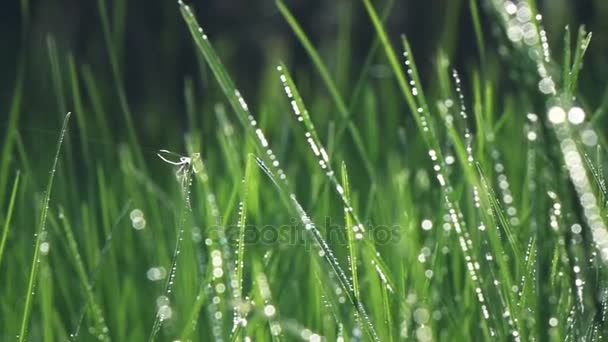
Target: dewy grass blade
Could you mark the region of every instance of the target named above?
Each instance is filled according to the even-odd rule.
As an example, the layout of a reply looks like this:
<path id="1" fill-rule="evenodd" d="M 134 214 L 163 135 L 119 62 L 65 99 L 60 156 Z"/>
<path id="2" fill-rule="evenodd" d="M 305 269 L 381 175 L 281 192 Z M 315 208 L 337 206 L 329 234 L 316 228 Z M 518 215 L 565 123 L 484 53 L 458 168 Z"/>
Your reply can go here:
<path id="1" fill-rule="evenodd" d="M 15 200 L 18 188 L 19 187 L 20 173 L 21 172 L 17 171 L 13 185 L 9 202 L 9 205 L 5 217 L 4 225 L 2 232 L 2 236 L 0 239 L 0 265 L 2 265 L 2 261 L 4 253 L 4 250 L 6 243 L 10 227 L 12 217 L 14 208 Z"/>
<path id="2" fill-rule="evenodd" d="M 31 308 L 34 299 L 37 280 L 39 261 L 40 246 L 42 242 L 42 236 L 46 229 L 46 224 L 54 178 L 65 134 L 66 134 L 71 113 L 68 112 L 65 117 L 59 138 L 54 159 L 46 189 L 37 231 L 35 235 L 34 254 L 33 254 L 24 307 L 18 339 L 21 342 L 26 341 L 27 329 L 31 313 Z"/>
<path id="3" fill-rule="evenodd" d="M 276 0 L 275 2 L 280 12 L 295 34 L 303 46 L 319 73 L 337 107 L 342 119 L 346 121 L 347 127 L 353 139 L 355 146 L 363 161 L 366 170 L 373 181 L 375 176 L 375 171 L 367 157 L 367 153 L 363 144 L 363 140 L 357 127 L 349 120 L 350 112 L 345 102 L 339 92 L 337 87 L 329 73 L 329 72 L 318 53 L 306 35 L 293 15 L 281 0 Z"/>
<path id="4" fill-rule="evenodd" d="M 93 292 L 93 287 L 87 274 L 83 259 L 78 249 L 78 244 L 72 230 L 72 226 L 68 218 L 65 214 L 63 208 L 59 207 L 59 216 L 63 230 L 67 239 L 69 251 L 76 266 L 76 272 L 85 291 L 86 301 L 90 309 L 94 324 L 89 331 L 103 341 L 109 341 L 109 331 L 101 307 L 97 301 Z M 71 336 L 74 341 L 78 336 L 78 328 Z"/>
<path id="5" fill-rule="evenodd" d="M 283 329 L 280 323 L 280 318 L 278 310 L 274 302 L 267 277 L 263 269 L 262 263 L 257 259 L 254 263 L 253 272 L 255 276 L 255 282 L 260 298 L 263 303 L 262 311 L 268 322 L 271 338 L 273 342 L 281 341 L 282 337 L 282 333 Z"/>
<path id="6" fill-rule="evenodd" d="M 291 207 L 294 208 L 306 230 L 310 232 L 320 251 L 319 255 L 321 255 L 327 260 L 338 280 L 343 291 L 344 291 L 362 319 L 369 335 L 374 341 L 379 341 L 379 338 L 372 323 L 363 306 L 362 302 L 357 300 L 354 294 L 353 287 L 351 283 L 341 267 L 333 252 L 316 227 L 295 197 L 295 194 L 290 194 L 286 200 L 291 203 Z M 260 158 L 256 158 L 258 165 L 278 188 L 281 195 L 286 194 L 282 190 L 281 184 L 272 171 Z"/>
<path id="7" fill-rule="evenodd" d="M 244 265 L 245 243 L 245 237 L 246 223 L 248 204 L 249 190 L 255 159 L 253 155 L 249 155 L 247 158 L 245 173 L 241 189 L 241 199 L 239 207 L 238 222 L 239 235 L 237 251 L 236 270 L 237 292 L 236 296 L 237 300 L 242 300 Z"/>
<path id="8" fill-rule="evenodd" d="M 255 157 L 252 155 L 248 155 L 246 164 L 244 180 L 242 180 L 241 191 L 241 197 L 238 210 L 238 220 L 237 224 L 238 234 L 236 257 L 237 255 L 236 264 L 235 280 L 236 282 L 236 292 L 234 296 L 236 303 L 244 303 L 243 294 L 244 270 L 245 266 L 244 262 L 245 246 L 246 221 L 247 215 L 249 193 Z M 243 321 L 244 316 L 240 306 L 236 304 L 234 315 L 234 325 L 232 331 L 231 341 L 237 341 L 240 333 L 243 328 L 243 324 L 237 324 Z"/>
<path id="9" fill-rule="evenodd" d="M 349 256 L 349 264 L 351 273 L 351 277 L 353 285 L 353 290 L 355 298 L 359 299 L 359 292 L 357 266 L 357 254 L 358 250 L 355 239 L 354 235 L 352 218 L 347 208 L 343 208 L 345 209 L 345 226 L 347 233 L 348 246 Z M 348 175 L 346 165 L 343 161 L 341 170 L 342 178 L 342 183 L 344 187 L 345 196 L 350 199 L 350 189 L 348 179 Z"/>
<path id="10" fill-rule="evenodd" d="M 169 273 L 164 289 L 163 294 L 167 299 L 171 294 L 174 286 L 177 270 L 178 257 L 181 249 L 186 223 L 187 225 L 188 215 L 191 210 L 190 195 L 193 174 L 197 171 L 194 163 L 200 160 L 200 154 L 195 153 L 190 157 L 181 157 L 179 163 L 174 164 L 180 166 L 177 172 L 178 179 L 182 191 L 184 204 L 180 212 L 178 220 L 177 235 Z M 150 342 L 154 341 L 164 319 L 163 310 L 165 306 L 160 306 L 156 313 L 152 329 L 148 341 Z M 164 158 L 162 154 L 157 154 L 162 160 L 173 164 L 172 162 Z M 162 149 L 161 152 L 169 152 Z M 182 161 L 185 164 L 180 164 Z"/>
<path id="11" fill-rule="evenodd" d="M 384 262 L 372 246 L 374 242 L 364 238 L 366 230 L 352 206 L 350 200 L 345 193 L 344 185 L 339 182 L 330 162 L 329 157 L 325 149 L 318 136 L 313 123 L 294 82 L 285 65 L 282 64 L 277 67 L 286 94 L 291 103 L 292 109 L 298 121 L 303 123 L 306 130 L 305 137 L 321 168 L 328 178 L 341 199 L 345 210 L 353 219 L 355 224 L 352 228 L 355 233 L 354 235 L 356 240 L 363 240 L 366 249 L 373 249 L 369 254 L 371 257 L 370 261 L 378 271 L 381 278 L 386 284 L 387 288 L 392 292 L 395 287 L 394 283 L 386 267 Z"/>

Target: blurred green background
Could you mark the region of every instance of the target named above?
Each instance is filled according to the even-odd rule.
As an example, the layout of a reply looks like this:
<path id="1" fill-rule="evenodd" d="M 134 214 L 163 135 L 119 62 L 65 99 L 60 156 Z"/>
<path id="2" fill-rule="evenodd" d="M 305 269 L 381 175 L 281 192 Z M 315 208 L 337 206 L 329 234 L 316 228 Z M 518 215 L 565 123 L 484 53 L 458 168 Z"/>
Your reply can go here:
<path id="1" fill-rule="evenodd" d="M 105 108 L 119 140 L 123 133 L 118 101 L 111 101 L 114 95 L 111 68 L 102 30 L 97 1 L 59 0 L 9 0 L 0 4 L 0 78 L 0 130 L 5 130 L 8 107 L 14 88 L 14 82 L 21 63 L 25 69 L 27 94 L 20 126 L 23 130 L 58 128 L 57 95 L 53 92 L 48 53 L 48 37 L 54 37 L 61 65 L 65 65 L 65 55 L 72 54 L 77 64 L 90 67 L 106 103 L 115 103 L 117 107 Z M 184 76 L 192 76 L 199 83 L 196 54 L 190 38 L 173 1 L 107 1 L 113 41 L 130 105 L 145 145 L 161 144 L 166 128 L 184 130 L 185 119 L 183 97 Z M 318 77 L 305 53 L 271 0 L 247 1 L 191 1 L 196 13 L 246 97 L 257 97 L 262 80 L 264 67 L 283 61 L 315 83 Z M 460 70 L 477 63 L 474 37 L 467 0 L 440 0 L 418 1 L 396 0 L 387 21 L 388 32 L 396 39 L 401 32 L 407 34 L 421 63 L 419 67 L 425 76 L 433 67 L 431 59 L 441 49 Z M 297 0 L 286 2 L 332 70 L 338 72 L 337 81 L 346 92 L 356 76 L 352 71 L 360 69 L 375 34 L 359 1 L 315 1 Z M 605 56 L 608 49 L 608 2 L 601 0 L 550 0 L 538 2 L 551 42 L 562 41 L 564 25 L 585 24 L 595 35 L 586 62 L 595 66 L 583 69 L 583 90 L 592 104 L 599 98 L 608 75 Z M 217 99 L 207 96 L 208 85 L 199 84 L 197 95 L 202 104 L 212 102 Z M 491 46 L 493 25 L 482 15 L 486 38 Z M 381 65 L 374 69 L 377 77 L 392 77 Z M 336 55 L 339 45 L 347 45 L 348 56 Z M 377 8 L 383 8 L 383 2 L 378 1 Z M 37 127 L 46 121 L 49 127 Z"/>

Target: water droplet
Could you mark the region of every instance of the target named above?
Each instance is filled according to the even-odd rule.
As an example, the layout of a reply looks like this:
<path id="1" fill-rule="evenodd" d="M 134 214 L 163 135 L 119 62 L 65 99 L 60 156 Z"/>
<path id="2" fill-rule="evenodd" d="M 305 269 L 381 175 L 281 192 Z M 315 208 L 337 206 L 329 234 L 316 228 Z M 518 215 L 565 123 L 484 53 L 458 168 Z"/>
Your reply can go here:
<path id="1" fill-rule="evenodd" d="M 563 108 L 562 108 L 558 106 L 554 106 L 549 109 L 548 114 L 548 120 L 554 124 L 559 124 L 563 123 L 566 119 L 566 113 Z"/>
<path id="2" fill-rule="evenodd" d="M 572 124 L 577 125 L 582 123 L 585 119 L 585 113 L 583 109 L 579 107 L 572 107 L 568 112 L 568 119 Z"/>

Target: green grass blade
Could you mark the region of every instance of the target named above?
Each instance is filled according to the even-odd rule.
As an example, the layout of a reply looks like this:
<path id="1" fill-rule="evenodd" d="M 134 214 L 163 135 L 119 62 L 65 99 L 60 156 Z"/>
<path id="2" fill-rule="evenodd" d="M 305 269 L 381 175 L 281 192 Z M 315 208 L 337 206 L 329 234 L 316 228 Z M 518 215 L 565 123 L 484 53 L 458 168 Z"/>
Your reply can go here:
<path id="1" fill-rule="evenodd" d="M 479 52 L 482 67 L 485 63 L 485 50 L 484 37 L 482 29 L 479 11 L 477 3 L 477 0 L 469 0 L 469 7 L 471 14 L 477 44 L 477 48 Z"/>
<path id="2" fill-rule="evenodd" d="M 329 72 L 318 53 L 304 32 L 295 18 L 281 0 L 276 0 L 275 2 L 280 12 L 293 31 L 300 42 L 303 46 L 319 73 L 333 100 L 343 120 L 347 121 L 347 126 L 352 137 L 358 152 L 363 160 L 366 170 L 370 176 L 374 181 L 374 169 L 370 162 L 366 152 L 362 137 L 358 129 L 349 119 L 350 114 L 349 110 Z"/>
<path id="3" fill-rule="evenodd" d="M 320 141 L 313 123 L 295 84 L 285 65 L 281 64 L 277 69 L 280 74 L 280 78 L 283 84 L 286 94 L 291 102 L 292 108 L 297 119 L 304 124 L 306 131 L 305 136 L 321 168 L 338 194 L 342 202 L 345 209 L 353 219 L 357 233 L 355 234 L 356 240 L 364 240 L 364 247 L 368 250 L 371 264 L 377 265 L 377 269 L 381 278 L 386 284 L 389 289 L 394 289 L 395 285 L 384 263 L 379 255 L 373 247 L 373 241 L 364 238 L 366 230 L 359 217 L 355 211 L 349 198 L 345 196 L 344 184 L 340 184 L 337 178 L 336 173 L 331 166 L 331 162 L 324 146 Z"/>
<path id="4" fill-rule="evenodd" d="M 295 211 L 305 228 L 310 232 L 322 255 L 328 263 L 338 280 L 342 289 L 348 297 L 350 302 L 354 306 L 364 323 L 368 335 L 375 341 L 380 341 L 376 332 L 373 324 L 364 307 L 362 302 L 356 300 L 353 291 L 352 285 L 339 263 L 333 252 L 309 216 L 304 210 L 294 194 L 287 195 L 282 189 L 281 182 L 273 173 L 269 167 L 265 165 L 262 159 L 256 158 L 258 165 L 276 186 L 283 197 L 287 196 L 286 201 L 291 202 L 291 206 Z"/>
<path id="5" fill-rule="evenodd" d="M 15 200 L 19 184 L 20 177 L 20 173 L 21 172 L 17 171 L 13 185 L 8 208 L 5 217 L 4 222 L 4 226 L 2 232 L 2 236 L 0 240 L 0 266 L 2 263 L 3 255 L 10 227 L 12 217 L 14 208 Z"/>
<path id="6" fill-rule="evenodd" d="M 45 193 L 45 196 L 42 205 L 42 209 L 36 235 L 35 236 L 34 253 L 32 259 L 31 267 L 26 294 L 24 307 L 18 339 L 21 342 L 26 341 L 27 329 L 31 313 L 31 307 L 34 299 L 37 280 L 39 261 L 39 253 L 42 240 L 42 233 L 46 231 L 46 224 L 54 178 L 65 134 L 68 128 L 68 124 L 71 113 L 68 112 L 64 119 L 63 124 L 57 145 L 56 151 Z"/>
<path id="7" fill-rule="evenodd" d="M 241 189 L 241 204 L 239 210 L 238 226 L 239 234 L 237 250 L 236 271 L 236 278 L 238 291 L 236 296 L 237 300 L 242 300 L 243 277 L 244 271 L 245 238 L 246 222 L 248 206 L 249 190 L 252 179 L 252 175 L 255 159 L 253 155 L 249 155 L 247 159 L 244 178 Z"/>
<path id="8" fill-rule="evenodd" d="M 98 302 L 93 291 L 93 287 L 90 280 L 82 257 L 78 249 L 78 244 L 73 232 L 72 226 L 62 207 L 59 207 L 59 216 L 61 220 L 61 224 L 57 224 L 62 227 L 68 244 L 68 248 L 76 268 L 77 275 L 84 289 L 86 297 L 86 301 L 90 308 L 92 317 L 95 324 L 88 330 L 101 340 L 105 341 L 109 340 L 109 331 L 101 307 Z M 77 340 L 79 330 L 78 327 L 72 335 L 72 340 Z"/>
<path id="9" fill-rule="evenodd" d="M 107 260 L 108 254 L 113 244 L 114 239 L 121 222 L 126 216 L 127 218 L 128 210 L 131 206 L 131 199 L 124 204 L 124 205 L 117 216 L 107 236 L 103 247 L 102 248 L 98 261 L 93 268 L 88 277 L 91 291 L 93 291 L 99 278 L 99 274 L 105 261 Z M 86 313 L 86 309 L 89 304 L 89 298 L 87 298 L 80 310 L 80 314 L 75 327 L 73 335 L 74 339 L 77 339 Z"/>
<path id="10" fill-rule="evenodd" d="M 12 101 L 8 115 L 8 121 L 6 133 L 2 143 L 2 147 L 0 151 L 0 208 L 4 206 L 4 201 L 6 197 L 7 185 L 8 179 L 10 174 L 9 170 L 13 156 L 13 148 L 18 135 L 17 128 L 19 116 L 21 112 L 24 78 L 24 67 L 21 63 L 18 68 L 16 82 L 13 95 L 12 96 Z"/>
<path id="11" fill-rule="evenodd" d="M 125 88 L 122 76 L 115 45 L 113 42 L 112 32 L 110 30 L 110 23 L 105 0 L 97 0 L 98 9 L 102 26 L 103 34 L 109 57 L 114 85 L 118 97 L 120 108 L 122 112 L 126 127 L 130 146 L 134 151 L 135 158 L 139 167 L 145 166 L 141 146 L 135 128 L 133 120 L 133 116 L 128 102 Z"/>
<path id="12" fill-rule="evenodd" d="M 569 77 L 567 80 L 568 82 L 564 88 L 564 97 L 567 101 L 575 94 L 579 75 L 582 68 L 583 58 L 586 52 L 591 40 L 592 34 L 586 32 L 585 28 L 582 25 L 579 29 L 576 44 L 574 58 Z M 567 68 L 569 66 L 563 66 Z"/>
<path id="13" fill-rule="evenodd" d="M 354 295 L 357 300 L 359 300 L 359 284 L 357 269 L 357 264 L 358 260 L 357 255 L 358 250 L 356 244 L 353 228 L 353 221 L 349 211 L 345 210 L 345 228 L 347 233 L 349 257 L 349 262 Z M 348 175 L 346 165 L 343 161 L 341 169 L 342 179 L 342 183 L 344 187 L 345 197 L 350 198 L 350 188 L 348 180 Z"/>
<path id="14" fill-rule="evenodd" d="M 86 143 L 89 139 L 85 116 L 85 112 L 80 87 L 76 63 L 72 54 L 68 54 L 68 70 L 73 101 L 73 107 L 75 111 L 76 121 L 79 133 L 83 159 L 90 165 L 91 165 L 89 144 Z"/>

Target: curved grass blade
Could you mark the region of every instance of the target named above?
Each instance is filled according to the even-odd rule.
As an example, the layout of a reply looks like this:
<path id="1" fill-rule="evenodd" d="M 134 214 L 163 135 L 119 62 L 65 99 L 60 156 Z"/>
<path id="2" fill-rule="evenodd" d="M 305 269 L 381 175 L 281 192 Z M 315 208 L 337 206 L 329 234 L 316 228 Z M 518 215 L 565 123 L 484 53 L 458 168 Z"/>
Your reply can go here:
<path id="1" fill-rule="evenodd" d="M 356 232 L 354 235 L 357 241 L 363 241 L 367 252 L 370 256 L 370 262 L 375 265 L 380 277 L 384 281 L 391 292 L 395 287 L 394 283 L 386 267 L 384 262 L 376 252 L 372 241 L 363 237 L 367 231 L 353 208 L 349 197 L 346 196 L 344 185 L 339 182 L 333 169 L 328 155 L 318 136 L 313 123 L 294 82 L 285 65 L 281 64 L 277 69 L 280 73 L 280 78 L 287 96 L 291 102 L 292 109 L 298 121 L 303 123 L 306 129 L 305 136 L 310 147 L 318 161 L 321 168 L 338 194 L 343 204 L 345 211 L 351 216 L 354 221 L 354 225 L 352 229 Z"/>
<path id="2" fill-rule="evenodd" d="M 67 130 L 69 119 L 71 114 L 69 111 L 65 117 L 57 145 L 56 151 L 45 193 L 45 196 L 42 205 L 42 209 L 40 219 L 35 237 L 34 251 L 28 283 L 21 325 L 18 338 L 19 342 L 26 341 L 27 329 L 31 312 L 31 308 L 34 297 L 37 280 L 39 261 L 39 256 L 40 246 L 42 242 L 42 236 L 46 229 L 46 224 L 48 213 L 51 194 L 55 174 L 65 134 Z"/>
<path id="3" fill-rule="evenodd" d="M 320 75 L 340 113 L 342 120 L 346 121 L 347 127 L 352 137 L 358 152 L 370 177 L 374 180 L 375 176 L 375 172 L 367 155 L 359 129 L 349 120 L 350 112 L 345 102 L 339 92 L 337 87 L 329 73 L 329 72 L 318 53 L 306 35 L 293 15 L 285 5 L 282 0 L 276 0 L 275 2 L 280 12 L 295 34 L 309 56 Z"/>
<path id="4" fill-rule="evenodd" d="M 312 234 L 313 239 L 317 244 L 322 256 L 326 259 L 328 263 L 337 277 L 340 285 L 362 320 L 369 336 L 375 341 L 380 341 L 370 318 L 367 314 L 362 302 L 355 297 L 352 285 L 339 263 L 333 252 L 313 222 L 297 200 L 296 196 L 292 192 L 285 200 L 289 202 L 298 215 L 306 230 Z M 255 157 L 259 166 L 277 187 L 281 195 L 285 195 L 281 184 L 270 168 L 264 164 L 262 159 Z"/>

